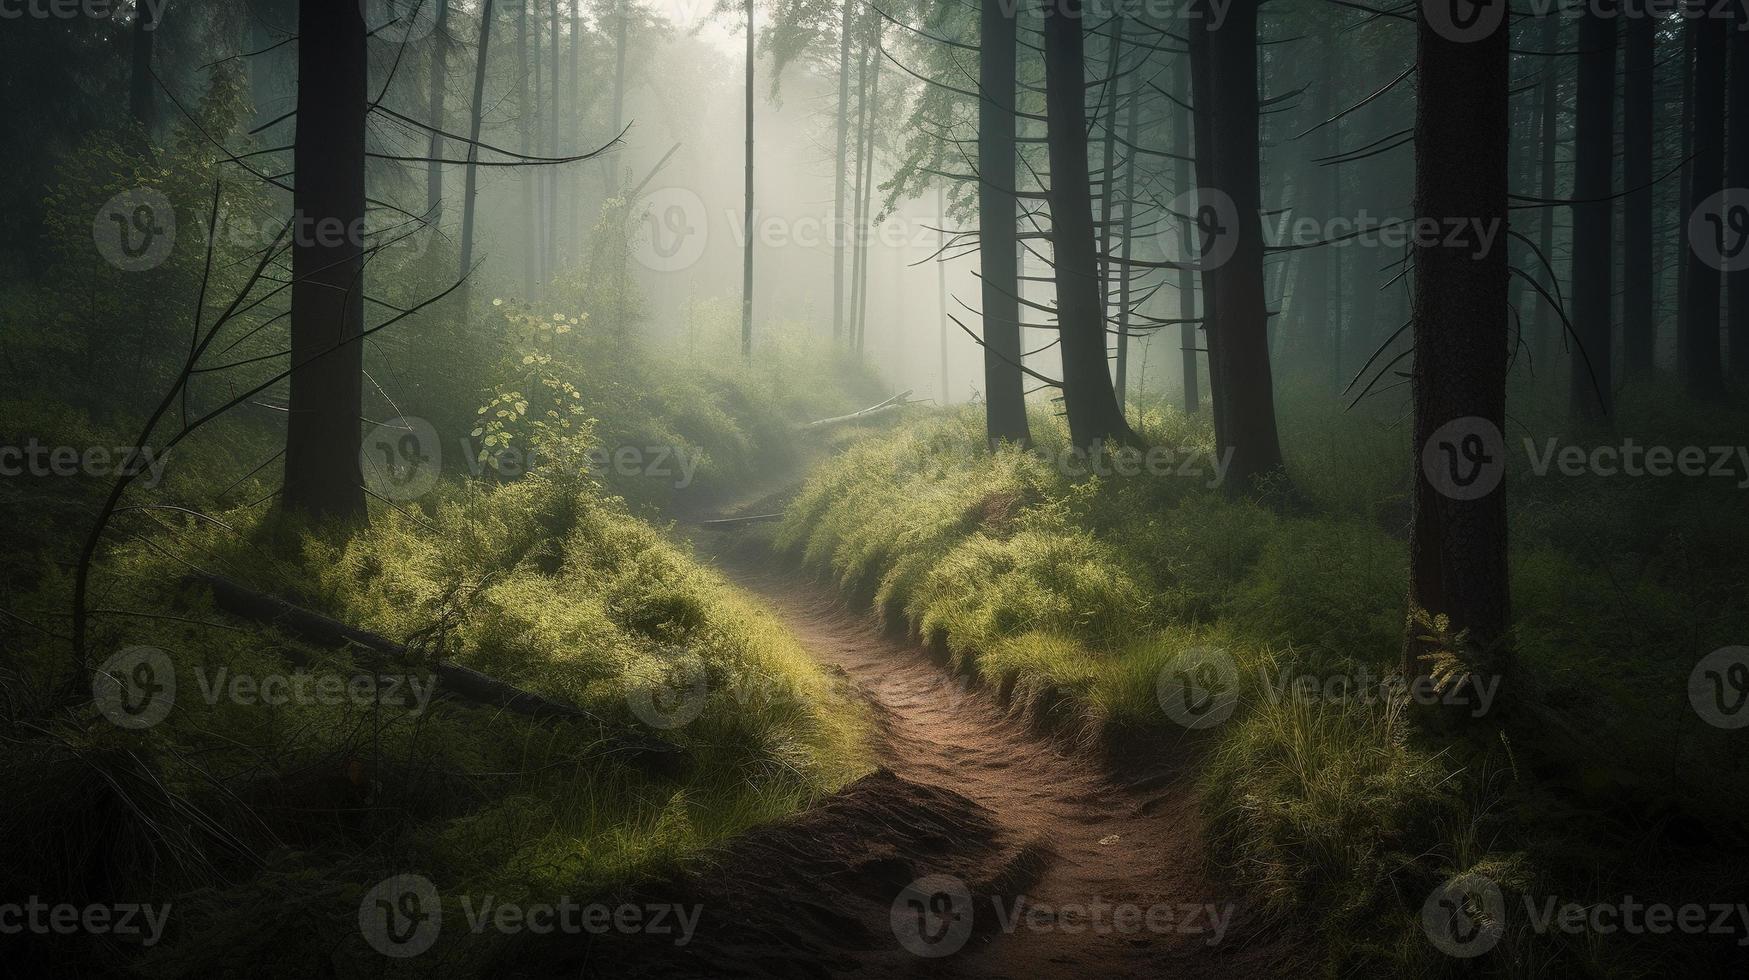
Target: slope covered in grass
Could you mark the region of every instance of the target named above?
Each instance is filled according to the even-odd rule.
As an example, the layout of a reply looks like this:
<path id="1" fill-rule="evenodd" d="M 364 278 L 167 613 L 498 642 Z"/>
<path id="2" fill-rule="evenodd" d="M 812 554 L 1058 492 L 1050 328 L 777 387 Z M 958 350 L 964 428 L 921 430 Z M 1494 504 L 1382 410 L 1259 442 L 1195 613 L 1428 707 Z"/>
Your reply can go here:
<path id="1" fill-rule="evenodd" d="M 1717 773 L 1734 771 L 1728 733 L 1708 726 L 1687 707 L 1687 677 L 1700 657 L 1744 634 L 1749 614 L 1737 600 L 1747 577 L 1739 543 L 1749 518 L 1724 518 L 1736 489 L 1718 482 L 1684 487 L 1683 506 L 1659 505 L 1643 484 L 1536 476 L 1521 453 L 1511 473 L 1517 660 L 1509 676 L 1516 697 L 1452 737 L 1422 735 L 1385 679 L 1395 672 L 1405 628 L 1407 450 L 1400 430 L 1387 422 L 1333 415 L 1312 398 L 1292 398 L 1282 412 L 1293 484 L 1239 497 L 1211 487 L 1213 441 L 1205 420 L 1154 408 L 1131 418 L 1146 446 L 1173 450 L 1175 465 L 1133 475 L 1089 475 L 1085 462 L 1066 457 L 1060 420 L 1034 415 L 1035 450 L 985 450 L 977 412 L 941 413 L 858 443 L 817 472 L 792 505 L 777 542 L 911 627 L 1056 731 L 1123 753 L 1188 742 L 1200 746 L 1213 856 L 1281 911 L 1314 919 L 1335 970 L 1370 965 L 1439 972 L 1459 968 L 1423 938 L 1421 901 L 1454 874 L 1483 872 L 1513 895 L 1584 900 L 1626 893 L 1697 902 L 1666 887 L 1682 870 L 1698 881 L 1724 882 L 1739 869 L 1720 863 L 1708 843 L 1744 839 L 1743 786 L 1720 784 Z M 1522 928 L 1522 915 L 1482 966 L 1507 975 L 1574 969 L 1632 974 L 1642 936 L 1589 939 Z M 1216 661 L 1232 665 L 1232 716 L 1193 732 L 1169 709 L 1184 692 L 1183 671 Z M 1641 443 L 1699 438 L 1689 415 L 1638 405 Z M 1674 962 L 1715 963 L 1731 953 L 1729 937 L 1661 938 Z M 1201 459 L 1200 475 L 1179 464 L 1188 455 Z"/>
<path id="2" fill-rule="evenodd" d="M 72 490 L 77 503 L 33 515 L 34 563 L 8 579 L 0 661 L 5 680 L 3 776 L 22 802 L 0 818 L 14 852 L 0 873 L 0 892 L 71 904 L 137 902 L 171 908 L 161 940 L 149 946 L 95 936 L 37 937 L 11 963 L 56 961 L 66 971 L 212 976 L 245 962 L 254 976 L 481 974 L 526 932 L 475 929 L 466 912 L 488 898 L 500 904 L 610 901 L 638 882 L 695 861 L 719 840 L 793 811 L 864 771 L 861 711 L 773 617 L 650 525 L 617 491 L 651 504 L 677 489 L 667 478 L 546 466 L 525 474 L 471 473 L 453 453 L 434 489 L 410 501 L 373 501 L 370 527 L 348 534 L 296 524 L 266 505 L 276 473 L 235 478 L 272 449 L 273 431 L 242 417 L 210 430 L 173 460 L 161 485 L 140 489 L 117 519 L 95 569 L 91 596 L 93 661 L 131 672 L 142 649 L 153 654 L 151 679 L 175 678 L 164 717 L 135 729 L 89 687 L 66 698 L 71 560 L 102 482 L 82 479 L 11 486 L 18 508 Z M 708 479 L 726 482 L 783 458 L 794 423 L 854 406 L 859 379 L 799 342 L 786 349 L 776 339 L 765 363 L 680 369 L 680 358 L 614 341 L 621 367 L 570 371 L 595 340 L 539 366 L 579 390 L 575 428 L 541 430 L 516 410 L 500 430 L 521 439 L 682 443 L 708 455 Z M 275 628 L 227 615 L 189 573 L 211 571 L 410 646 L 406 657 L 315 647 Z M 371 887 L 397 873 L 429 878 L 443 903 L 443 931 L 433 951 L 403 961 L 369 946 L 358 917 Z M 583 712 L 576 718 L 538 718 L 432 693 L 432 666 L 443 658 Z M 42 440 L 126 443 L 116 427 L 38 414 L 11 417 Z M 772 395 L 778 376 L 803 377 L 824 375 L 791 398 Z M 485 405 L 516 378 L 506 378 L 468 402 Z M 471 411 L 458 422 L 430 419 L 444 433 L 484 414 Z"/>

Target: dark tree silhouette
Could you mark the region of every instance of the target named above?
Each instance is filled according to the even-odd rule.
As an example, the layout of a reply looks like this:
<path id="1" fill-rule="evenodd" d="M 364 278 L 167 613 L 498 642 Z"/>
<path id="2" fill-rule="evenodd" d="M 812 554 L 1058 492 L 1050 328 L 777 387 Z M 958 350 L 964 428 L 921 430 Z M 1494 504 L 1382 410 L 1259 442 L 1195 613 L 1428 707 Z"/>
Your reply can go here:
<path id="1" fill-rule="evenodd" d="M 1198 343 L 1196 316 L 1197 275 L 1187 263 L 1178 274 L 1181 361 L 1183 378 L 1185 411 L 1193 414 L 1201 410 L 1199 361 L 1197 355 Z M 1181 192 L 1189 187 L 1191 179 L 1191 149 L 1192 110 L 1177 105 L 1172 111 L 1175 152 L 1179 153 L 1174 172 L 1174 189 Z M 1188 93 L 1191 88 L 1191 64 L 1188 55 L 1181 55 L 1176 60 L 1175 76 L 1177 92 Z M 1194 243 L 1193 233 L 1188 226 L 1181 226 L 1180 255 L 1188 255 Z M 1162 216 L 1160 220 L 1171 220 L 1171 216 Z"/>
<path id="2" fill-rule="evenodd" d="M 1541 178 L 1539 196 L 1546 201 L 1554 199 L 1556 191 L 1557 169 L 1556 149 L 1559 143 L 1560 105 L 1560 69 L 1558 63 L 1551 63 L 1545 69 L 1541 89 L 1541 157 L 1539 171 Z M 1536 306 L 1533 346 L 1537 363 L 1546 363 L 1562 330 L 1551 304 L 1539 302 Z M 1540 252 L 1552 262 L 1554 251 L 1554 207 L 1542 207 L 1540 211 L 1538 238 Z M 1542 50 L 1552 52 L 1558 50 L 1560 31 L 1560 17 L 1545 17 L 1542 26 Z"/>
<path id="3" fill-rule="evenodd" d="M 156 19 L 162 9 L 150 3 L 136 3 L 131 33 L 131 73 L 129 87 L 130 116 L 149 135 L 156 121 L 156 88 L 152 66 L 155 36 L 159 25 Z"/>
<path id="4" fill-rule="evenodd" d="M 1611 305 L 1613 293 L 1612 182 L 1614 146 L 1616 18 L 1607 0 L 1597 0 L 1581 18 L 1578 31 L 1579 65 L 1577 84 L 1575 136 L 1575 183 L 1573 213 L 1572 277 L 1572 321 L 1577 342 L 1570 361 L 1570 407 L 1574 418 L 1595 423 L 1612 413 L 1611 381 L 1612 341 Z"/>
<path id="5" fill-rule="evenodd" d="M 1749 187 L 1749 14 L 1743 14 L 1733 23 L 1729 44 L 1728 136 L 1726 186 L 1737 188 Z M 1749 269 L 1737 269 L 1726 275 L 1728 337 L 1730 354 L 1729 369 L 1731 378 L 1738 381 L 1749 380 Z"/>
<path id="6" fill-rule="evenodd" d="M 488 67 L 491 32 L 494 14 L 494 0 L 484 0 L 481 16 L 480 38 L 476 58 L 473 94 L 470 112 L 469 142 L 465 175 L 463 215 L 460 249 L 460 263 L 459 276 L 466 277 L 472 265 L 475 225 L 479 146 L 481 132 L 485 81 Z"/>
<path id="7" fill-rule="evenodd" d="M 1019 365 L 1022 358 L 1016 230 L 1016 178 L 1015 111 L 1017 26 L 1012 6 L 999 2 L 985 2 L 980 7 L 980 90 L 978 110 L 979 230 L 987 436 L 992 446 L 1004 440 L 1026 444 L 1030 436 L 1024 401 L 1024 384 Z"/>
<path id="8" fill-rule="evenodd" d="M 1622 185 L 1625 190 L 1622 323 L 1624 372 L 1633 377 L 1647 377 L 1653 372 L 1656 330 L 1654 319 L 1653 218 L 1654 197 L 1652 165 L 1655 75 L 1653 66 L 1657 23 L 1652 17 L 1637 16 L 1628 19 L 1625 30 L 1623 121 L 1623 166 Z"/>
<path id="9" fill-rule="evenodd" d="M 1088 128 L 1083 99 L 1085 91 L 1084 20 L 1080 0 L 1063 0 L 1045 6 L 1044 30 L 1051 221 L 1064 405 L 1073 444 L 1087 451 L 1131 435 L 1117 403 L 1106 358 L 1105 323 L 1092 211 L 1088 157 Z"/>
<path id="10" fill-rule="evenodd" d="M 1232 236 L 1232 254 L 1205 285 L 1209 293 L 1205 316 L 1216 438 L 1221 452 L 1232 451 L 1229 486 L 1238 490 L 1281 468 L 1282 459 L 1275 418 L 1272 374 L 1269 355 L 1261 217 L 1257 34 L 1258 0 L 1235 0 L 1219 29 L 1212 29 L 1209 18 L 1197 17 L 1191 30 L 1203 40 L 1192 47 L 1192 58 L 1206 61 L 1206 83 L 1192 96 L 1199 120 L 1205 119 L 1210 151 L 1203 155 L 1199 131 L 1198 181 L 1202 188 L 1231 203 L 1231 212 L 1218 218 L 1234 225 L 1219 234 Z"/>
<path id="11" fill-rule="evenodd" d="M 1431 481 L 1425 453 L 1444 464 L 1454 452 L 1467 477 L 1486 479 L 1479 467 L 1504 467 L 1501 445 L 1484 446 L 1486 431 L 1504 432 L 1509 343 L 1507 258 L 1504 247 L 1478 250 L 1473 242 L 1448 245 L 1443 237 L 1413 248 L 1413 443 L 1417 451 L 1411 532 L 1409 600 L 1414 608 L 1449 616 L 1453 632 L 1467 630 L 1473 647 L 1487 649 L 1504 641 L 1509 621 L 1506 494 L 1504 480 L 1481 495 L 1445 492 Z M 1503 24 L 1478 41 L 1460 42 L 1443 37 L 1423 16 L 1418 18 L 1417 108 L 1415 130 L 1415 213 L 1418 219 L 1507 222 L 1509 33 Z M 1405 649 L 1403 672 L 1409 678 L 1429 677 L 1428 650 L 1412 627 Z"/>
<path id="12" fill-rule="evenodd" d="M 295 168 L 291 359 L 283 502 L 286 509 L 325 519 L 358 520 L 367 515 L 359 455 L 361 449 L 363 288 L 367 90 L 368 65 L 365 26 L 359 4 L 302 0 L 299 17 L 297 123 Z"/>
<path id="13" fill-rule="evenodd" d="M 432 40 L 432 63 L 429 81 L 429 125 L 434 128 L 430 134 L 428 149 L 427 200 L 430 221 L 434 223 L 441 219 L 443 199 L 443 159 L 444 137 L 440 131 L 445 125 L 445 104 L 447 91 L 449 42 L 448 29 L 450 9 L 449 0 L 430 0 L 437 4 L 436 20 Z"/>
<path id="14" fill-rule="evenodd" d="M 1688 243 L 1688 221 L 1694 210 L 1722 188 L 1724 155 L 1724 98 L 1728 23 L 1713 16 L 1691 20 L 1688 29 L 1694 41 L 1692 120 L 1693 156 L 1687 195 L 1681 215 L 1684 243 Z M 1720 350 L 1720 271 L 1693 247 L 1685 247 L 1684 301 L 1678 324 L 1678 369 L 1689 395 L 1704 400 L 1715 400 L 1723 395 Z"/>

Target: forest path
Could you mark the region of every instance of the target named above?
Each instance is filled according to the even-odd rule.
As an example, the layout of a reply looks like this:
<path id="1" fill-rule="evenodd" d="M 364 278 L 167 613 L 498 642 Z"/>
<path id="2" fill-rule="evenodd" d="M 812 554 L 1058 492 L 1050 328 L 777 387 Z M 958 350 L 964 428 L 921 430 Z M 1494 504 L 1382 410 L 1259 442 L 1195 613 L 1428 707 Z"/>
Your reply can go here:
<path id="1" fill-rule="evenodd" d="M 759 555 L 732 548 L 718 549 L 718 568 L 780 617 L 812 655 L 845 678 L 872 710 L 875 760 L 902 787 L 926 787 L 966 798 L 989 823 L 963 829 L 968 838 L 936 860 L 892 846 L 914 877 L 889 889 L 886 945 L 904 950 L 920 974 L 990 977 L 1090 976 L 1267 976 L 1285 969 L 1287 943 L 1263 932 L 1242 894 L 1213 882 L 1204 871 L 1202 825 L 1183 758 L 1125 759 L 1121 776 L 1091 753 L 1063 745 L 1003 708 L 991 690 L 952 673 L 925 649 L 882 628 L 872 615 L 850 609 L 835 590 Z M 877 947 L 868 965 L 906 967 Z M 953 954 L 939 963 L 920 958 L 919 953 Z M 903 841 L 906 828 L 895 828 L 893 839 Z"/>
<path id="2" fill-rule="evenodd" d="M 938 658 L 761 543 L 760 524 L 690 528 L 699 557 L 764 605 L 869 710 L 873 772 L 789 818 L 758 827 L 724 843 L 707 867 L 627 896 L 699 909 L 696 933 L 682 946 L 658 937 L 607 934 L 586 944 L 564 943 L 508 972 L 518 976 L 1036 978 L 1294 976 L 1303 945 L 1290 929 L 1267 922 L 1241 892 L 1208 874 L 1193 778 L 1194 754 L 1168 742 L 1127 747 L 1120 758 L 1064 744 L 1007 710 L 995 692 L 949 670 Z M 794 477 L 734 504 L 696 499 L 672 514 L 683 522 L 779 512 L 796 490 Z"/>

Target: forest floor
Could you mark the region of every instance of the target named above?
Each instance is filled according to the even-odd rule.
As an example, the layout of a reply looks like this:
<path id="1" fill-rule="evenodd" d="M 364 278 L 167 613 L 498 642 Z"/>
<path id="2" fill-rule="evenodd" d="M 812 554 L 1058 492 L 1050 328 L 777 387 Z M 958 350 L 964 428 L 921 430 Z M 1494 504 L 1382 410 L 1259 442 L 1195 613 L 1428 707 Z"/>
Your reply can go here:
<path id="1" fill-rule="evenodd" d="M 997 977 L 1101 976 L 1250 977 L 1289 975 L 1304 947 L 1279 922 L 1265 921 L 1238 888 L 1212 877 L 1206 858 L 1189 751 L 1162 744 L 1121 758 L 1062 741 L 1005 706 L 998 692 L 950 670 L 941 656 L 879 622 L 828 584 L 778 558 L 743 527 L 699 532 L 696 542 L 705 559 L 774 614 L 824 666 L 841 677 L 871 711 L 875 771 L 798 815 L 734 838 L 697 875 L 652 886 L 646 899 L 696 905 L 703 910 L 697 934 L 684 948 L 612 936 L 583 949 L 551 950 L 532 972 L 588 970 L 651 976 L 826 975 Z M 785 493 L 730 507 L 728 514 L 758 514 L 780 509 Z"/>

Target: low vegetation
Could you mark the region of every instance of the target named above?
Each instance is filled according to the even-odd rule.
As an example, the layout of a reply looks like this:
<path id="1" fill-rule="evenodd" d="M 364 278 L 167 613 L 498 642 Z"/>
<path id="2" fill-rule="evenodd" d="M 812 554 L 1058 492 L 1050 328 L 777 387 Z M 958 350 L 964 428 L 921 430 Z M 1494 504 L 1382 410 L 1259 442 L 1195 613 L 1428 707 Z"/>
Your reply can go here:
<path id="1" fill-rule="evenodd" d="M 11 482 L 15 510 L 40 506 L 21 540 L 34 561 L 9 565 L 0 662 L 5 679 L 3 776 L 19 801 L 3 819 L 13 845 L 0 890 L 61 900 L 171 904 L 169 931 L 153 946 L 107 946 L 86 935 L 31 947 L 65 970 L 216 976 L 247 962 L 253 975 L 373 975 L 407 965 L 368 948 L 357 919 L 368 887 L 400 871 L 425 875 L 442 895 L 446 921 L 443 963 L 417 962 L 466 976 L 487 970 L 505 936 L 469 933 L 461 901 L 591 902 L 687 863 L 727 836 L 793 811 L 864 770 L 860 713 L 778 622 L 637 515 L 684 492 L 705 492 L 786 458 L 796 422 L 853 407 L 868 383 L 798 338 L 775 340 L 758 366 L 637 349 L 566 314 L 500 306 L 501 370 L 465 403 L 489 407 L 454 419 L 429 411 L 433 431 L 498 433 L 485 466 L 448 452 L 436 487 L 415 499 L 374 501 L 371 525 L 344 536 L 294 522 L 269 506 L 266 478 L 245 475 L 255 455 L 271 454 L 272 431 L 250 416 L 226 422 L 175 455 L 146 505 L 119 514 L 94 576 L 91 649 L 126 670 L 147 654 L 177 682 L 163 720 L 138 729 L 100 697 L 82 711 L 50 713 L 73 672 L 64 641 L 72 550 L 105 484 L 85 478 Z M 195 565 L 409 646 L 400 659 L 356 647 L 333 650 L 220 611 L 207 588 L 187 577 Z M 663 473 L 554 465 L 501 473 L 497 451 L 534 445 L 563 462 L 594 446 L 674 447 L 698 460 L 691 487 Z M 441 658 L 582 712 L 542 719 L 433 693 L 432 667 Z M 7 413 L 20 436 L 52 445 L 126 445 L 121 423 L 41 410 Z M 616 346 L 615 370 L 591 365 L 605 346 Z M 734 343 L 732 335 L 702 328 L 697 343 Z M 559 376 L 584 382 L 569 390 L 541 384 Z M 820 377 L 787 391 L 780 378 Z"/>
<path id="2" fill-rule="evenodd" d="M 1525 929 L 1522 899 L 1586 902 L 1598 896 L 1674 897 L 1674 881 L 1721 884 L 1743 869 L 1722 867 L 1710 845 L 1743 839 L 1743 791 L 1725 732 L 1707 725 L 1688 704 L 1688 676 L 1702 656 L 1744 634 L 1749 614 L 1740 603 L 1749 520 L 1730 516 L 1731 481 L 1693 481 L 1674 496 L 1668 484 L 1535 474 L 1515 444 L 1512 576 L 1518 633 L 1503 687 L 1455 693 L 1482 722 L 1446 736 L 1409 723 L 1407 697 L 1390 688 L 1405 637 L 1407 437 L 1394 423 L 1324 410 L 1325 398 L 1289 397 L 1285 439 L 1293 481 L 1240 497 L 1212 487 L 1214 441 L 1206 420 L 1153 404 L 1130 418 L 1158 462 L 1139 476 L 1089 474 L 1087 460 L 1067 454 L 1061 420 L 1034 413 L 1035 448 L 983 449 L 983 416 L 973 409 L 932 415 L 857 444 L 817 472 L 794 502 L 775 542 L 907 624 L 1042 723 L 1070 738 L 1116 750 L 1196 744 L 1214 856 L 1277 911 L 1310 918 L 1333 972 L 1385 965 L 1436 973 L 1463 965 L 1432 948 L 1419 927 L 1423 900 L 1453 875 L 1483 873 L 1509 895 L 1505 941 L 1481 964 L 1501 974 L 1635 973 L 1661 942 L 1658 962 L 1718 963 L 1730 937 L 1574 936 Z M 1231 663 L 1235 705 L 1230 719 L 1190 731 L 1171 710 L 1187 665 Z M 1698 437 L 1691 407 L 1632 404 L 1632 428 L 1641 444 L 1684 445 Z M 1435 634 L 1444 626 L 1429 614 L 1414 628 Z"/>

